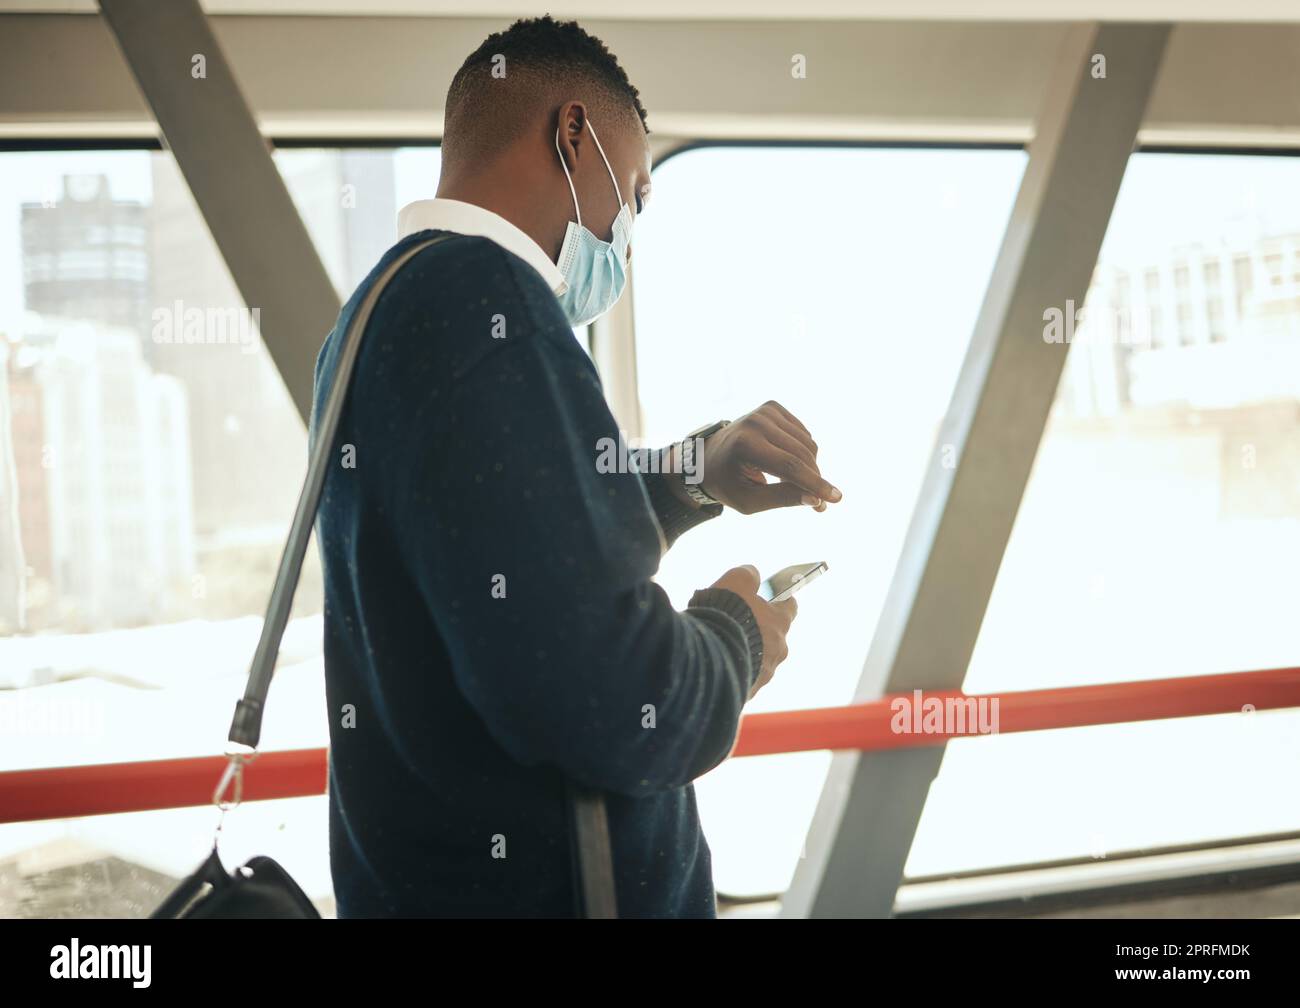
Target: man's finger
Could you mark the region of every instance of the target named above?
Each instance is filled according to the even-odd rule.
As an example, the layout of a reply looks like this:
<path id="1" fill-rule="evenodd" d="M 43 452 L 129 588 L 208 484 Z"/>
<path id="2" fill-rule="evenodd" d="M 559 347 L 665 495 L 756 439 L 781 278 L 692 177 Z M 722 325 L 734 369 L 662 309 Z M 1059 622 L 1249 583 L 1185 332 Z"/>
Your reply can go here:
<path id="1" fill-rule="evenodd" d="M 753 461 L 765 472 L 777 477 L 781 481 L 795 484 L 819 499 L 831 502 L 838 502 L 842 496 L 839 490 L 823 478 L 817 469 L 798 458 L 774 446 L 760 446 L 756 453 L 757 457 Z"/>
<path id="2" fill-rule="evenodd" d="M 808 506 L 804 498 L 809 496 L 805 490 L 793 483 L 779 482 L 757 486 L 745 493 L 745 503 L 748 513 L 757 513 L 784 507 Z M 820 507 L 824 509 L 824 501 Z"/>

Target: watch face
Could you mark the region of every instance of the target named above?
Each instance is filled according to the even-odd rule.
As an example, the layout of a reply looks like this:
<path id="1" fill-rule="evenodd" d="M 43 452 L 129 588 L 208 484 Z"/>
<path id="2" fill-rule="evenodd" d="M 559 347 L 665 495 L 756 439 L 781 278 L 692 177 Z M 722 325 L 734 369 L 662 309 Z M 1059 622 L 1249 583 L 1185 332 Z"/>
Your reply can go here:
<path id="1" fill-rule="evenodd" d="M 724 420 L 703 426 L 687 435 L 687 439 L 705 438 L 726 426 L 730 422 Z"/>

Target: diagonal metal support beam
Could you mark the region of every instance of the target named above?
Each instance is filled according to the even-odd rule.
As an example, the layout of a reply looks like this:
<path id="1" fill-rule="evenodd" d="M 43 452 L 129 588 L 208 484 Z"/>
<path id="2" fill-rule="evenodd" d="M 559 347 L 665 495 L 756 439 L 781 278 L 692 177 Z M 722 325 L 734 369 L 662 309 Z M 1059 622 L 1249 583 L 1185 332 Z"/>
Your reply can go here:
<path id="1" fill-rule="evenodd" d="M 1059 381 L 1069 344 L 1044 341 L 1044 312 L 1082 304 L 1170 32 L 1169 25 L 1089 23 L 1070 28 L 1038 119 L 1026 170 L 859 683 L 857 701 L 920 688 L 953 690 L 962 684 Z M 931 782 L 940 768 L 942 747 L 875 753 L 836 753 L 800 861 L 781 911 L 787 917 L 889 917 Z"/>
<path id="2" fill-rule="evenodd" d="M 335 323 L 340 301 L 224 55 L 197 0 L 100 0 L 100 7 L 180 169 L 237 286 L 249 309 L 260 309 L 260 330 L 270 353 L 304 421 L 310 414 L 314 363 L 321 341 Z"/>

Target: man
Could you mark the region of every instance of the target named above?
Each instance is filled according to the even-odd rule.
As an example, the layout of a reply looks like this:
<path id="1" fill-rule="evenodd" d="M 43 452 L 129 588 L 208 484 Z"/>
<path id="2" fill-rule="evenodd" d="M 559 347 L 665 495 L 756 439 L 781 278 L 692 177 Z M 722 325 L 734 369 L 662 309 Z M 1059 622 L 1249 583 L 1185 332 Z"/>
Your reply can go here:
<path id="1" fill-rule="evenodd" d="M 600 465 L 600 447 L 620 439 L 594 368 L 571 331 L 609 310 L 625 284 L 633 221 L 650 197 L 650 168 L 644 113 L 636 91 L 606 47 L 577 26 L 544 18 L 519 22 L 486 40 L 456 74 L 448 94 L 439 197 L 403 209 L 398 241 L 349 301 L 317 360 L 317 409 L 331 386 L 342 335 L 363 295 L 396 257 L 433 236 L 445 239 L 419 252 L 392 278 L 368 325 L 336 451 L 345 462 L 328 477 L 318 528 L 325 575 L 325 657 L 330 729 L 330 855 L 340 916 L 566 916 L 576 913 L 566 782 L 576 781 L 606 793 L 619 911 L 623 916 L 715 916 L 710 854 L 699 824 L 691 781 L 727 758 L 744 704 L 782 662 L 795 605 L 760 600 L 753 567 L 732 569 L 678 613 L 653 580 L 661 554 L 682 532 L 730 507 L 745 513 L 801 504 L 820 510 L 841 496 L 818 472 L 815 444 L 802 424 L 774 402 L 640 467 Z"/>

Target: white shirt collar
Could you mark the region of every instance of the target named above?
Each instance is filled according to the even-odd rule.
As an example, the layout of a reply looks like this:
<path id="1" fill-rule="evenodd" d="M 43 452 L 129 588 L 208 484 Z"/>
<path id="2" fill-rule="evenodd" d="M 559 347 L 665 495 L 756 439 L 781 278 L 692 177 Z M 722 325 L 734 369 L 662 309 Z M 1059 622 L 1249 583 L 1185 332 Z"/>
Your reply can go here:
<path id="1" fill-rule="evenodd" d="M 398 217 L 398 240 L 425 229 L 443 230 L 469 236 L 485 237 L 522 259 L 534 268 L 557 296 L 565 292 L 567 284 L 559 268 L 530 236 L 498 214 L 477 205 L 457 200 L 434 198 L 410 203 L 401 210 Z"/>

